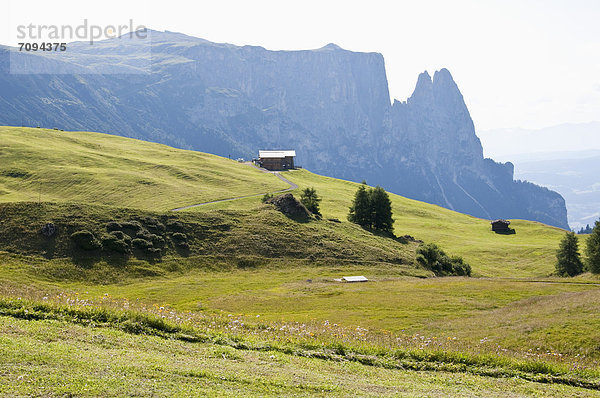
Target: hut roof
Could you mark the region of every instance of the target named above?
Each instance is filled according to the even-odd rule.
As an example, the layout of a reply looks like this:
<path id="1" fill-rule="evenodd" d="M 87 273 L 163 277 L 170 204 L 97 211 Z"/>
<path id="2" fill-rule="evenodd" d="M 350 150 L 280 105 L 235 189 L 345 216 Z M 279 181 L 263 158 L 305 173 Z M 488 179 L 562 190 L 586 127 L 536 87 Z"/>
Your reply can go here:
<path id="1" fill-rule="evenodd" d="M 293 157 L 297 156 L 295 150 L 259 150 L 259 158 L 276 158 Z"/>
<path id="2" fill-rule="evenodd" d="M 502 219 L 497 219 L 499 220 L 495 220 L 490 223 L 492 224 L 499 224 L 510 225 L 510 221 Z"/>

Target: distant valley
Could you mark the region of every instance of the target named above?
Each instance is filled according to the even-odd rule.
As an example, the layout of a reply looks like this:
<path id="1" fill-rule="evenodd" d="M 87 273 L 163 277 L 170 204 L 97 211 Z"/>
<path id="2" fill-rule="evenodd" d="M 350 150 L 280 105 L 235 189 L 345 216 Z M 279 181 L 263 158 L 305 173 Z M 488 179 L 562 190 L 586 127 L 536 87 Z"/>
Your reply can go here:
<path id="1" fill-rule="evenodd" d="M 557 191 L 565 198 L 568 211 L 569 226 L 576 230 L 593 223 L 600 218 L 600 150 L 600 121 L 582 124 L 566 124 L 538 130 L 512 129 L 503 129 L 479 132 L 487 156 L 503 161 L 512 161 L 515 166 L 515 178 L 530 181 Z M 565 151 L 557 152 L 551 150 L 559 146 Z"/>

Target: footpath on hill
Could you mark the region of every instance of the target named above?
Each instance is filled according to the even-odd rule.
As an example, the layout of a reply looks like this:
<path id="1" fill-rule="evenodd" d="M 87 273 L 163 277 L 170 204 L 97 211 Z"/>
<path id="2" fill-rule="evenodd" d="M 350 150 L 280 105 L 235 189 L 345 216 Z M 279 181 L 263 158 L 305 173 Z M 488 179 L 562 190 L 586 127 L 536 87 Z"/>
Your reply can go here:
<path id="1" fill-rule="evenodd" d="M 269 171 L 251 164 L 248 165 L 254 167 L 263 172 L 268 173 L 274 174 L 278 178 L 289 185 L 289 188 L 272 192 L 266 192 L 248 195 L 239 196 L 230 198 L 222 199 L 200 203 L 181 207 L 170 210 L 172 211 L 180 211 L 201 206 L 216 203 L 236 200 L 246 198 L 260 196 L 267 194 L 277 194 L 286 192 L 294 190 L 298 188 L 298 185 L 290 181 L 282 176 L 280 172 L 271 172 Z"/>

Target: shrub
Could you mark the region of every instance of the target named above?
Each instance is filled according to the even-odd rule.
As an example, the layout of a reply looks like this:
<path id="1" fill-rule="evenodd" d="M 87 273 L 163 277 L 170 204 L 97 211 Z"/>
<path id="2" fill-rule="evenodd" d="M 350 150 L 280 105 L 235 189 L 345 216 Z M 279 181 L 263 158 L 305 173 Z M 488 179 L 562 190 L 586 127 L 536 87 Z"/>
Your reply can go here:
<path id="1" fill-rule="evenodd" d="M 143 222 L 147 227 L 149 229 L 156 232 L 163 232 L 166 230 L 165 225 L 155 218 L 153 217 L 147 216 L 142 219 Z"/>
<path id="2" fill-rule="evenodd" d="M 146 240 L 151 240 L 151 238 L 153 235 L 148 231 L 144 229 L 142 229 L 136 233 L 135 238 L 145 239 Z"/>
<path id="3" fill-rule="evenodd" d="M 111 231 L 113 232 L 109 233 L 110 236 L 114 236 L 117 240 L 122 240 L 127 242 L 128 244 L 131 240 L 131 237 L 123 232 L 121 231 Z"/>
<path id="4" fill-rule="evenodd" d="M 133 246 L 139 249 L 146 249 L 151 248 L 153 247 L 153 243 L 150 241 L 144 239 L 136 238 L 131 241 Z"/>
<path id="5" fill-rule="evenodd" d="M 187 241 L 188 238 L 186 234 L 178 232 L 174 233 L 173 232 L 172 238 L 177 242 L 182 242 Z"/>
<path id="6" fill-rule="evenodd" d="M 102 244 L 105 249 L 114 251 L 120 253 L 124 254 L 130 252 L 130 247 L 129 242 L 131 239 L 127 236 L 129 239 L 129 241 L 125 239 L 119 239 L 116 233 L 121 231 L 115 231 L 107 235 L 103 236 L 102 240 Z"/>
<path id="7" fill-rule="evenodd" d="M 556 269 L 557 273 L 561 276 L 574 276 L 583 273 L 583 264 L 581 260 L 578 245 L 578 240 L 574 232 L 567 232 L 561 241 L 556 256 L 557 256 Z"/>
<path id="8" fill-rule="evenodd" d="M 151 235 L 151 240 L 153 244 L 155 247 L 159 247 L 161 248 L 165 246 L 165 239 L 161 236 L 155 235 Z"/>
<path id="9" fill-rule="evenodd" d="M 136 233 L 144 228 L 143 227 L 138 221 L 127 221 L 129 222 L 124 222 L 121 224 L 124 231 L 133 231 L 131 232 Z"/>
<path id="10" fill-rule="evenodd" d="M 184 230 L 184 224 L 181 222 L 180 221 L 171 219 L 167 221 L 167 228 L 172 231 L 180 232 Z"/>
<path id="11" fill-rule="evenodd" d="M 464 262 L 462 258 L 457 256 L 449 257 L 443 250 L 433 243 L 429 243 L 419 247 L 417 250 L 416 262 L 423 267 L 430 270 L 439 276 L 455 275 L 462 276 L 471 276 L 472 271 L 470 265 Z"/>
<path id="12" fill-rule="evenodd" d="M 106 230 L 109 232 L 117 231 L 121 231 L 123 228 L 121 224 L 113 221 L 106 224 Z"/>
<path id="13" fill-rule="evenodd" d="M 101 243 L 96 239 L 92 232 L 85 230 L 74 232 L 70 237 L 80 249 L 88 251 L 99 249 L 101 247 Z"/>
<path id="14" fill-rule="evenodd" d="M 175 245 L 180 248 L 188 250 L 190 247 L 188 242 L 182 241 L 177 241 L 179 242 L 175 242 Z"/>

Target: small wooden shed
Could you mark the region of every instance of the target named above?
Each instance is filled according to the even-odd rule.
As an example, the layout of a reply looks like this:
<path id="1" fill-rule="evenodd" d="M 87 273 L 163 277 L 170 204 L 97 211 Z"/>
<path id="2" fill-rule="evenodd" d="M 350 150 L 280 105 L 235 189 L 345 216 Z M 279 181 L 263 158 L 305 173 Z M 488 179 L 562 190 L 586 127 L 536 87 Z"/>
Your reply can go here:
<path id="1" fill-rule="evenodd" d="M 491 222 L 492 227 L 492 231 L 499 233 L 509 233 L 514 230 L 509 227 L 510 223 L 510 221 L 502 219 L 498 219 Z"/>

